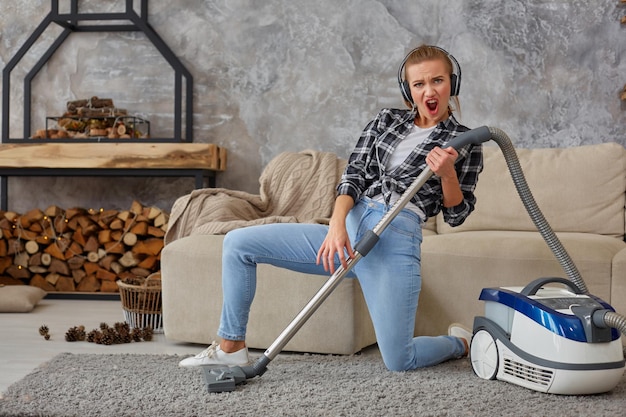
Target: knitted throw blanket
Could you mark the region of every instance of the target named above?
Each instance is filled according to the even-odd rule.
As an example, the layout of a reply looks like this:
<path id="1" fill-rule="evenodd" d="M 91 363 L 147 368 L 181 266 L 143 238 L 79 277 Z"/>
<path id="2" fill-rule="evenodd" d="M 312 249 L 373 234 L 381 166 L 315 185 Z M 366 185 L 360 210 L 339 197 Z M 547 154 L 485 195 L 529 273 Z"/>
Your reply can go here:
<path id="1" fill-rule="evenodd" d="M 187 235 L 202 234 L 224 234 L 233 229 L 254 225 L 273 223 L 327 223 L 332 211 L 336 195 L 336 187 L 347 161 L 336 158 L 336 154 L 332 153 L 308 150 L 299 153 L 287 152 L 280 154 L 271 161 L 264 170 L 259 180 L 260 190 L 258 195 L 224 188 L 208 188 L 195 190 L 176 200 L 172 208 L 165 240 L 165 245 Z"/>

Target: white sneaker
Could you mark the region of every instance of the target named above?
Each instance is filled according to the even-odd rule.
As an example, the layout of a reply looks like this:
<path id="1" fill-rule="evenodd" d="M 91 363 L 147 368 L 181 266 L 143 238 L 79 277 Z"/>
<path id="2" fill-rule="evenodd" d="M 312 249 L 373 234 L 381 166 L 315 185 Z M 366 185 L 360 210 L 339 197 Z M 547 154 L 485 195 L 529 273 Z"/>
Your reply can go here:
<path id="1" fill-rule="evenodd" d="M 210 346 L 195 356 L 183 359 L 179 363 L 179 367 L 197 367 L 207 365 L 243 366 L 249 364 L 250 360 L 249 359 L 247 347 L 233 353 L 227 353 L 222 351 L 218 343 L 213 342 Z"/>
<path id="2" fill-rule="evenodd" d="M 469 349 L 472 337 L 472 332 L 466 327 L 458 323 L 452 323 L 448 329 L 448 335 L 462 339 L 464 341 L 466 348 L 466 353 L 462 356 L 468 356 L 469 352 Z"/>

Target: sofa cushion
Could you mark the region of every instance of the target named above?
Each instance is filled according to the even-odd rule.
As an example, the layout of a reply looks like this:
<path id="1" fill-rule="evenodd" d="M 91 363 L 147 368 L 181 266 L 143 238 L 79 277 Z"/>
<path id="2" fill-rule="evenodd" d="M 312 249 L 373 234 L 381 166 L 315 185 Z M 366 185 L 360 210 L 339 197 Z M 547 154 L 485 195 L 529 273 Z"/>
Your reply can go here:
<path id="1" fill-rule="evenodd" d="M 567 232 L 593 233 L 623 238 L 625 227 L 626 149 L 616 142 L 570 148 L 516 149 L 525 178 L 537 204 L 553 230 Z M 477 201 L 475 210 L 462 225 L 452 228 L 438 218 L 437 233 L 447 233 L 477 230 L 502 230 L 537 231 L 518 195 L 502 153 L 497 146 L 484 146 L 484 172 L 480 175 L 476 190 Z"/>
<path id="2" fill-rule="evenodd" d="M 549 277 L 567 277 L 562 267 L 538 232 L 471 231 L 467 233 L 426 236 L 422 245 L 422 289 L 417 313 L 416 334 L 423 335 L 443 334 L 450 323 L 457 321 L 471 327 L 474 316 L 483 315 L 484 303 L 478 300 L 481 290 L 486 287 L 523 286 L 538 278 Z M 583 233 L 556 233 L 559 239 L 572 259 L 590 292 L 610 303 L 614 301 L 620 306 L 625 303 L 621 300 L 613 300 L 612 289 L 612 264 L 616 254 L 623 253 L 623 268 L 626 272 L 626 242 L 612 237 Z M 623 287 L 626 294 L 626 283 Z"/>
<path id="3" fill-rule="evenodd" d="M 23 313 L 32 311 L 41 299 L 46 296 L 47 292 L 38 287 L 23 285 L 2 285 L 0 288 L 0 313 Z"/>
<path id="4" fill-rule="evenodd" d="M 167 339 L 206 344 L 216 339 L 222 307 L 222 243 L 225 235 L 191 235 L 177 240 L 165 246 L 162 252 L 162 289 L 164 332 Z M 376 342 L 373 328 L 358 280 L 345 278 L 284 348 L 289 351 L 341 354 L 352 354 Z M 313 296 L 327 282 L 328 276 L 303 274 L 263 264 L 258 266 L 256 294 L 251 310 L 246 343 L 251 349 L 267 349 Z"/>

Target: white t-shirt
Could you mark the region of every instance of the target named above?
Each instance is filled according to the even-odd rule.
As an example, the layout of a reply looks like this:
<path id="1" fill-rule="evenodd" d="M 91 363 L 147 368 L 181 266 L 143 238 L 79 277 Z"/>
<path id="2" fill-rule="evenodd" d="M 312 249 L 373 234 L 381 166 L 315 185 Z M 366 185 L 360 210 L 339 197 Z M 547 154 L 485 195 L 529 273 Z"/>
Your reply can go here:
<path id="1" fill-rule="evenodd" d="M 415 147 L 425 141 L 434 129 L 436 126 L 428 128 L 421 128 L 413 124 L 411 131 L 404 140 L 401 141 L 393 152 L 385 168 L 387 172 L 392 171 L 403 163 Z M 404 207 L 414 212 L 424 221 L 426 220 L 425 214 L 416 205 L 410 202 Z M 391 197 L 390 205 L 393 205 L 402 195 L 394 191 Z M 382 194 L 373 197 L 373 200 L 385 203 Z"/>

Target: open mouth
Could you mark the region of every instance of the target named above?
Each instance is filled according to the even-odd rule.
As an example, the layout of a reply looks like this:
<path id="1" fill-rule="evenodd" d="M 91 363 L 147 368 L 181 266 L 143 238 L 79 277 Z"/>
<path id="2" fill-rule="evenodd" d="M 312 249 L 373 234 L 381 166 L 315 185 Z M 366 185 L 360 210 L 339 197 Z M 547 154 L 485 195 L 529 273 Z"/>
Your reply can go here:
<path id="1" fill-rule="evenodd" d="M 427 108 L 432 112 L 437 110 L 438 104 L 437 100 L 433 100 L 435 99 L 431 100 L 427 100 L 426 103 Z"/>

